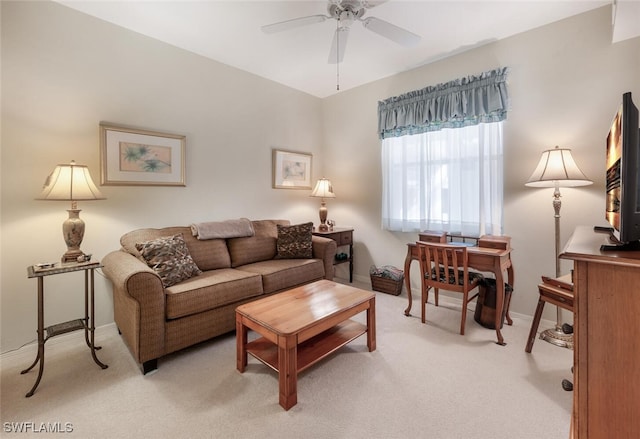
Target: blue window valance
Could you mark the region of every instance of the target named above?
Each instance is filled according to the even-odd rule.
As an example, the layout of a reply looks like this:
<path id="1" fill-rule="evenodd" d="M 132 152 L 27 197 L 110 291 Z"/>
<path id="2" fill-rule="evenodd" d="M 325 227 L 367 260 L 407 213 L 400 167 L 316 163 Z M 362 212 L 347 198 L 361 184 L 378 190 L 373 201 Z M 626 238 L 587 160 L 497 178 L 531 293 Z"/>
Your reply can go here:
<path id="1" fill-rule="evenodd" d="M 455 128 L 505 120 L 507 115 L 508 97 L 506 81 L 508 68 L 504 67 L 467 77 L 409 92 L 400 96 L 392 97 L 378 103 L 378 130 L 380 139 L 421 133 L 448 128 Z"/>

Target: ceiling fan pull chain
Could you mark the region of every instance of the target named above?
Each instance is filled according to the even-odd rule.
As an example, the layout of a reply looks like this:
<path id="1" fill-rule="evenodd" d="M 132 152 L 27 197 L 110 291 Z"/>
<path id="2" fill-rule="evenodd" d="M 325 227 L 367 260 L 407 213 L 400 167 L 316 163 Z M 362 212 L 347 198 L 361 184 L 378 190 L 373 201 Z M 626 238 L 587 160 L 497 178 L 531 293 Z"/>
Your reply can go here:
<path id="1" fill-rule="evenodd" d="M 340 60 L 339 54 L 339 50 L 340 46 L 339 42 L 340 34 L 339 30 L 340 22 L 340 18 L 336 19 L 336 70 L 337 74 L 336 81 L 336 90 L 339 91 L 339 63 L 340 65 L 339 58 Z"/>

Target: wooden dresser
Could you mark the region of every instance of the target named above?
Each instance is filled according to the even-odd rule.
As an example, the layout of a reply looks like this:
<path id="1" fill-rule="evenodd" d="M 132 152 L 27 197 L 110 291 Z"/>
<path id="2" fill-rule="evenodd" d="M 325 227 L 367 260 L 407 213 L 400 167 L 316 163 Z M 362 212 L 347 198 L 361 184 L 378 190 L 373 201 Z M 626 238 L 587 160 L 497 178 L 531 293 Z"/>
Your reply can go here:
<path id="1" fill-rule="evenodd" d="M 633 439 L 640 438 L 640 252 L 600 251 L 601 244 L 610 244 L 608 234 L 594 232 L 592 228 L 587 226 L 577 228 L 560 257 L 574 261 L 573 279 L 575 296 L 574 316 L 574 397 L 571 434 L 574 439 Z"/>

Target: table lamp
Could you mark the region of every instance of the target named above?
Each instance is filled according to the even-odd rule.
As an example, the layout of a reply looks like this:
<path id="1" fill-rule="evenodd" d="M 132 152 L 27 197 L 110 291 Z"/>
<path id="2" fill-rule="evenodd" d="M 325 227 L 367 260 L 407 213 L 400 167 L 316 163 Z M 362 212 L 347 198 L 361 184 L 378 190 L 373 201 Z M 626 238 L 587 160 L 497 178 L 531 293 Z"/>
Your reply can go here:
<path id="1" fill-rule="evenodd" d="M 331 182 L 327 178 L 323 178 L 318 180 L 315 187 L 312 192 L 310 196 L 315 197 L 321 197 L 321 206 L 319 210 L 320 224 L 318 227 L 318 231 L 327 231 L 330 229 L 326 223 L 328 210 L 327 211 L 325 198 L 335 198 L 335 194 L 333 191 Z"/>
<path id="2" fill-rule="evenodd" d="M 554 193 L 553 206 L 555 214 L 555 253 L 556 277 L 560 277 L 560 262 L 558 257 L 560 252 L 560 214 L 561 202 L 560 187 L 573 187 L 589 185 L 594 183 L 586 177 L 578 167 L 571 154 L 571 150 L 557 147 L 543 152 L 536 168 L 525 185 L 531 187 L 554 187 Z M 569 348 L 573 345 L 571 334 L 566 334 L 562 331 L 561 308 L 557 306 L 557 318 L 555 328 L 542 331 L 540 338 L 556 346 Z"/>
<path id="3" fill-rule="evenodd" d="M 84 257 L 84 253 L 79 249 L 83 239 L 85 228 L 85 224 L 79 216 L 80 209 L 77 209 L 77 201 L 98 200 L 105 199 L 92 180 L 87 165 L 78 165 L 73 161 L 69 164 L 59 164 L 47 178 L 38 200 L 71 201 L 71 209 L 68 210 L 69 216 L 63 223 L 63 236 L 68 249 L 61 258 L 62 262 L 75 262 Z"/>

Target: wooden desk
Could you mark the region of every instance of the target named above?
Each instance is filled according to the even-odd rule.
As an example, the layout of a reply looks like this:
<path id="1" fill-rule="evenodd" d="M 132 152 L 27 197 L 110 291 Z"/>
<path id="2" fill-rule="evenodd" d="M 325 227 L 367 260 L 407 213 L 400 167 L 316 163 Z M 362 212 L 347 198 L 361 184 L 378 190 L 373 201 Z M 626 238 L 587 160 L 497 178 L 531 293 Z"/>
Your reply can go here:
<path id="1" fill-rule="evenodd" d="M 640 349 L 639 337 L 640 331 L 640 251 L 600 251 L 600 244 L 611 244 L 607 234 L 595 233 L 591 227 L 585 226 L 576 229 L 560 257 L 574 261 L 573 279 L 574 285 L 574 374 L 573 407 L 571 433 L 573 438 L 580 439 L 593 438 L 635 439 L 640 437 Z"/>
<path id="2" fill-rule="evenodd" d="M 506 345 L 500 330 L 502 311 L 505 305 L 504 279 L 503 274 L 505 269 L 507 273 L 508 282 L 513 288 L 514 284 L 514 272 L 510 257 L 511 249 L 509 244 L 510 237 L 495 237 L 488 238 L 482 237 L 479 241 L 479 246 L 469 247 L 467 251 L 469 266 L 479 271 L 490 272 L 494 273 L 496 280 L 496 318 L 495 323 L 497 338 L 498 345 Z M 407 253 L 404 264 L 405 278 L 405 282 L 408 298 L 408 307 L 404 312 L 406 316 L 409 316 L 412 305 L 412 298 L 410 278 L 411 261 L 418 261 L 418 250 L 415 243 L 407 243 Z M 512 326 L 512 321 L 507 311 L 507 323 Z M 494 248 L 496 247 L 506 247 L 504 248 Z"/>

